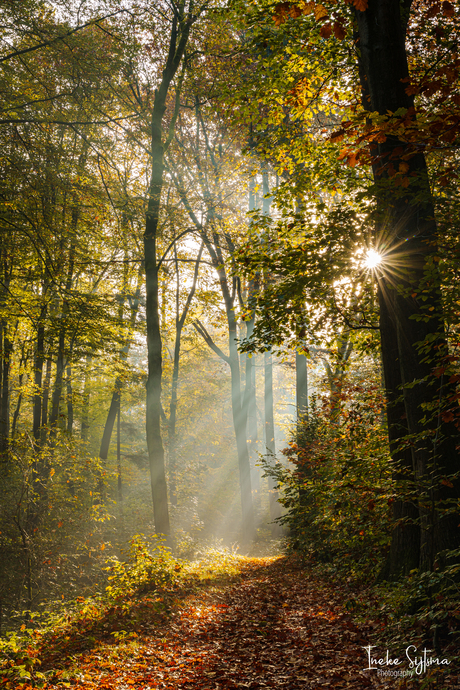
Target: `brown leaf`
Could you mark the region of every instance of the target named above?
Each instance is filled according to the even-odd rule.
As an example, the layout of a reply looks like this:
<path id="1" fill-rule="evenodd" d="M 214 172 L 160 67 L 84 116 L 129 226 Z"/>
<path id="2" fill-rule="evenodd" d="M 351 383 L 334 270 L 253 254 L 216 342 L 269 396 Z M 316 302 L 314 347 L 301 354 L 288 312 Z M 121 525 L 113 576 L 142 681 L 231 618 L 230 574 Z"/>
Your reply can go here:
<path id="1" fill-rule="evenodd" d="M 453 5 L 449 2 L 447 0 L 442 3 L 442 12 L 445 17 L 452 17 L 455 15 L 455 11 Z"/>
<path id="2" fill-rule="evenodd" d="M 367 10 L 368 6 L 368 0 L 352 0 L 352 3 L 355 8 L 359 11 L 363 11 Z"/>
<path id="3" fill-rule="evenodd" d="M 334 32 L 335 37 L 340 40 L 344 39 L 346 35 L 346 31 L 344 27 L 341 23 L 336 21 L 333 26 Z"/>

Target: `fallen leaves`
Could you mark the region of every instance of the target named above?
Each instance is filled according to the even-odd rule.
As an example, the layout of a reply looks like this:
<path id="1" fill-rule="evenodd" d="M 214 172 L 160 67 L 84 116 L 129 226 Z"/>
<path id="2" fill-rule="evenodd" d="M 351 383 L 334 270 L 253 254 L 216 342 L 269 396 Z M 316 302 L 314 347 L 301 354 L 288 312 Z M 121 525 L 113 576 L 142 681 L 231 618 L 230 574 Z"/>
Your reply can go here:
<path id="1" fill-rule="evenodd" d="M 43 687 L 48 689 L 62 687 L 64 679 L 75 686 L 91 690 L 98 688 L 121 690 L 128 688 L 168 690 L 183 689 L 219 690 L 241 688 L 284 688 L 291 690 L 326 688 L 374 687 L 373 680 L 363 670 L 363 646 L 367 641 L 353 623 L 348 612 L 341 607 L 338 595 L 296 568 L 284 558 L 243 559 L 238 560 L 240 575 L 236 582 L 211 581 L 198 583 L 199 591 L 177 599 L 172 605 L 170 618 L 147 631 L 150 611 L 139 602 L 136 610 L 139 620 L 136 638 L 114 640 L 109 634 L 94 646 L 57 663 L 56 655 L 50 649 L 50 658 L 60 667 Z"/>

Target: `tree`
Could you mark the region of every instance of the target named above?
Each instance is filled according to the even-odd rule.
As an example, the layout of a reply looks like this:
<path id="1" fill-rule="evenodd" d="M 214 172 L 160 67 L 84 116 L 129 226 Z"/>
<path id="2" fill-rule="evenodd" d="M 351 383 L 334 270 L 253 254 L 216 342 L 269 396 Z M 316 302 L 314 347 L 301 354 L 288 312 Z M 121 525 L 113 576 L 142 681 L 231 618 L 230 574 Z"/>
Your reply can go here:
<path id="1" fill-rule="evenodd" d="M 263 262 L 284 279 L 267 294 L 270 313 L 280 324 L 286 311 L 279 297 L 282 291 L 301 306 L 308 286 L 306 300 L 327 298 L 329 318 L 338 312 L 346 327 L 374 329 L 372 290 L 358 286 L 348 252 L 366 241 L 384 256 L 378 268 L 379 327 L 388 404 L 387 416 L 396 480 L 404 488 L 412 480 L 418 494 L 418 519 L 421 529 L 420 556 L 418 560 L 422 568 L 432 568 L 436 553 L 459 546 L 458 517 L 455 506 L 458 496 L 456 429 L 451 414 L 446 413 L 455 392 L 444 376 L 449 350 L 445 332 L 443 286 L 439 271 L 438 234 L 427 163 L 423 152 L 433 149 L 433 134 L 437 126 L 444 141 L 452 141 L 455 134 L 448 136 L 443 121 L 447 119 L 454 133 L 457 126 L 451 115 L 430 114 L 427 122 L 417 120 L 414 94 L 440 88 L 425 77 L 413 80 L 407 64 L 406 32 L 415 26 L 414 44 L 430 40 L 410 14 L 412 3 L 353 0 L 350 4 L 278 3 L 272 15 L 261 19 L 269 6 L 263 3 L 247 12 L 251 22 L 253 53 L 259 54 L 266 79 L 258 94 L 277 86 L 284 109 L 265 98 L 264 104 L 271 115 L 258 121 L 260 148 L 297 181 L 285 184 L 277 200 L 286 217 L 283 229 L 285 239 L 271 246 L 271 256 L 256 264 L 259 271 Z M 390 568 L 391 577 L 414 566 L 412 543 L 414 531 L 399 524 L 394 537 L 399 543 L 405 533 L 406 545 Z M 316 218 L 303 233 L 290 203 L 296 191 L 308 196 Z M 348 237 L 344 234 L 344 217 L 338 219 L 339 204 L 331 196 L 339 191 L 352 196 L 358 215 L 349 214 Z M 432 22 L 436 13 L 447 18 L 445 32 L 452 31 L 448 21 L 456 14 L 449 3 L 436 9 L 417 5 Z M 276 270 L 273 250 L 287 242 L 288 216 L 293 237 L 289 254 L 279 255 Z M 351 89 L 337 83 L 336 63 L 349 72 Z M 332 183 L 326 179 L 336 159 L 348 166 L 343 174 L 336 168 Z M 344 115 L 342 127 L 326 138 L 324 134 L 333 127 L 341 108 Z M 274 66 L 274 54 L 285 66 L 286 80 Z M 372 166 L 373 180 L 369 183 L 361 172 L 365 166 Z M 402 450 L 401 439 L 410 440 L 411 456 Z M 402 510 L 406 520 L 414 518 L 408 502 Z M 292 285 L 299 272 L 293 256 L 300 260 L 301 280 Z M 357 46 L 355 56 L 349 49 L 352 34 Z M 348 297 L 339 296 L 337 277 L 341 276 L 341 289 Z M 374 230 L 363 231 L 362 217 Z M 339 156 L 335 145 L 345 141 Z M 334 250 L 331 244 L 333 235 L 339 243 Z M 249 266 L 248 254 L 241 258 Z M 303 246 L 295 246 L 302 236 Z M 296 327 L 291 316 L 292 334 Z M 312 153 L 311 142 L 318 148 Z"/>
<path id="2" fill-rule="evenodd" d="M 158 292 L 159 288 L 158 273 L 160 267 L 157 258 L 157 248 L 159 220 L 164 167 L 164 154 L 172 139 L 180 102 L 179 100 L 184 70 L 176 88 L 176 104 L 166 140 L 164 137 L 163 123 L 169 90 L 185 55 L 191 29 L 204 8 L 197 8 L 192 0 L 188 4 L 182 1 L 174 8 L 170 26 L 168 54 L 160 83 L 155 93 L 151 121 L 151 175 L 149 188 L 144 239 L 144 250 L 146 285 L 146 309 L 148 364 L 146 429 L 149 454 L 152 493 L 156 533 L 168 535 L 170 531 L 163 447 L 160 428 L 161 410 L 161 388 L 162 356 Z"/>

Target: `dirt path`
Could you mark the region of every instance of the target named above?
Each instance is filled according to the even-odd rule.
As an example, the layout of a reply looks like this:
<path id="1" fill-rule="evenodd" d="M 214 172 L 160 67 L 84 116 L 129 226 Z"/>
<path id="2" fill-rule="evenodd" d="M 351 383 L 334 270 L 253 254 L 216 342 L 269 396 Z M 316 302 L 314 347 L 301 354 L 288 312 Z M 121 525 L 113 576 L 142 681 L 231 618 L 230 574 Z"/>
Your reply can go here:
<path id="1" fill-rule="evenodd" d="M 238 688 L 285 688 L 289 690 L 316 690 L 320 688 L 364 688 L 377 687 L 375 677 L 364 671 L 365 659 L 363 646 L 369 642 L 353 624 L 348 613 L 340 606 L 337 595 L 288 565 L 284 559 L 254 558 L 241 561 L 241 580 L 224 587 L 211 586 L 187 598 L 174 611 L 166 624 L 146 634 L 139 628 L 140 636 L 123 646 L 119 644 L 116 652 L 106 644 L 80 655 L 78 660 L 79 672 L 69 681 L 82 687 L 124 690 L 128 688 L 174 690 L 183 689 L 220 690 Z M 63 687 L 61 682 L 48 687 Z"/>

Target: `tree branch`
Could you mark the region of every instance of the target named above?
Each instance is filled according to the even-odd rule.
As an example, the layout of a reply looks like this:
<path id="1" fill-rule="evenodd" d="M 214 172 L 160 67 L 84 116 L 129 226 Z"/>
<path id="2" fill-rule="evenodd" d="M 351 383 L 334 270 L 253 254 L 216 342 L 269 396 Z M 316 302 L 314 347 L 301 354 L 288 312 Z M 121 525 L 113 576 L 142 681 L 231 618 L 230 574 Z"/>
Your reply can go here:
<path id="1" fill-rule="evenodd" d="M 230 366 L 230 358 L 216 345 L 207 331 L 198 319 L 197 320 L 192 323 L 196 330 L 202 337 L 210 349 L 212 350 L 222 359 Z"/>

